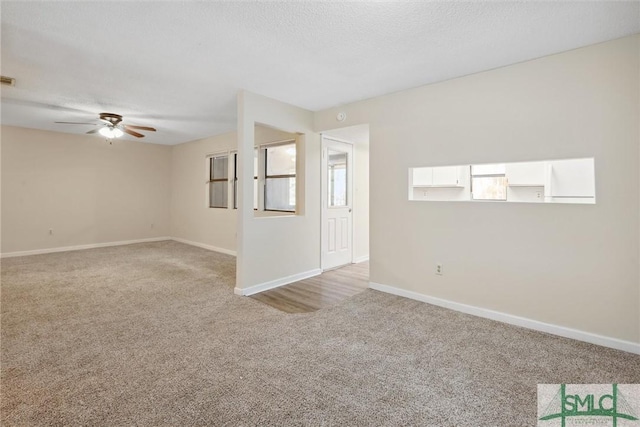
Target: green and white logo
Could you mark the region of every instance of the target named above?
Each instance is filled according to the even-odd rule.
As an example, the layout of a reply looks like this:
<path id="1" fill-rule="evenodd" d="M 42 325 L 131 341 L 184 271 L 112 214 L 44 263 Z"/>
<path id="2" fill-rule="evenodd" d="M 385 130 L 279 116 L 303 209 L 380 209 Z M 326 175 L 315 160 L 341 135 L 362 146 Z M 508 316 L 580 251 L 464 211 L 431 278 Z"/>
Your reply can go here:
<path id="1" fill-rule="evenodd" d="M 640 427 L 640 420 L 638 416 L 640 405 L 640 384 L 538 384 L 538 427 L 547 427 L 589 426 L 596 427 Z"/>

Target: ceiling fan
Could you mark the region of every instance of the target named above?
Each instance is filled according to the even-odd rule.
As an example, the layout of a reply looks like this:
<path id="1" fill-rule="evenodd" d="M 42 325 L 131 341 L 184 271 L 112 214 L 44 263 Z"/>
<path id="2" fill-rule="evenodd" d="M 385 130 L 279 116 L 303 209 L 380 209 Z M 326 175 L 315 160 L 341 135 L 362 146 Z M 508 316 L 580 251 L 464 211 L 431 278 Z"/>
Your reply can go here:
<path id="1" fill-rule="evenodd" d="M 88 122 L 54 122 L 60 124 L 75 124 L 101 126 L 97 128 L 86 132 L 88 134 L 99 133 L 107 138 L 118 138 L 124 135 L 125 133 L 138 138 L 146 136 L 136 131 L 137 130 L 150 131 L 156 132 L 156 128 L 144 126 L 129 125 L 122 123 L 122 116 L 114 113 L 100 113 L 99 118 L 103 123 L 99 124 Z"/>

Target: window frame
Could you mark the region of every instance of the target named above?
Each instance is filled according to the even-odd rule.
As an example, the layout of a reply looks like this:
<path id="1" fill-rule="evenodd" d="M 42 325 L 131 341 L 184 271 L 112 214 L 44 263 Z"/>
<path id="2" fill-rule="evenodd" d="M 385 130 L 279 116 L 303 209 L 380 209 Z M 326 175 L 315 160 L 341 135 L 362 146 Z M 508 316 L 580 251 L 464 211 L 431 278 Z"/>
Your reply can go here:
<path id="1" fill-rule="evenodd" d="M 229 152 L 229 160 L 232 173 L 230 176 L 231 193 L 230 196 L 232 199 L 232 204 L 230 209 L 238 210 L 239 190 L 238 165 L 238 150 L 233 150 Z M 254 170 L 254 171 L 254 182 L 258 182 L 258 175 L 255 174 L 259 172 Z M 254 153 L 258 153 L 258 147 L 255 147 Z M 254 211 L 259 209 L 254 204 Z"/>
<path id="2" fill-rule="evenodd" d="M 264 144 L 259 147 L 259 164 L 263 159 L 262 168 L 259 168 L 258 172 L 261 176 L 263 184 L 262 189 L 262 203 L 258 203 L 262 211 L 269 212 L 280 212 L 290 214 L 296 214 L 298 211 L 298 196 L 297 185 L 298 181 L 297 177 L 298 173 L 298 146 L 296 138 L 287 140 Z M 293 210 L 275 209 L 267 209 L 267 179 L 295 179 L 296 185 L 295 201 Z M 289 146 L 289 145 L 293 146 L 296 152 L 295 174 L 288 174 L 268 175 L 268 167 L 269 163 L 268 154 L 268 149 L 274 147 Z M 262 159 L 260 157 L 260 153 L 262 153 Z"/>
<path id="3" fill-rule="evenodd" d="M 223 152 L 207 155 L 207 172 L 208 177 L 207 186 L 207 207 L 211 209 L 229 209 L 229 172 L 230 152 L 227 151 Z M 217 182 L 226 182 L 227 188 L 226 206 L 213 206 L 211 198 L 211 185 Z M 214 174 L 214 159 L 226 158 L 227 166 L 227 173 L 225 178 L 213 178 Z"/>
<path id="4" fill-rule="evenodd" d="M 238 209 L 239 195 L 239 179 L 238 170 L 239 154 L 237 150 L 226 150 L 205 154 L 205 169 L 206 179 L 205 206 L 210 209 Z M 295 193 L 294 210 L 272 209 L 267 209 L 267 179 L 294 179 L 298 185 L 298 160 L 296 156 L 295 165 L 296 174 L 287 174 L 267 175 L 268 165 L 268 149 L 279 146 L 293 146 L 297 157 L 298 149 L 298 143 L 297 138 L 283 140 L 265 143 L 254 147 L 254 155 L 257 159 L 257 168 L 254 168 L 255 195 L 253 211 L 272 212 L 278 212 L 296 215 L 299 209 L 299 195 L 297 187 Z M 227 191 L 226 206 L 213 206 L 211 199 L 211 184 L 221 182 L 227 182 Z M 226 157 L 227 173 L 225 178 L 213 178 L 215 172 L 214 161 Z"/>
<path id="5" fill-rule="evenodd" d="M 239 184 L 238 175 L 238 151 L 230 151 L 230 163 L 232 162 L 233 168 L 233 174 L 230 182 L 232 195 L 231 194 L 232 200 L 232 204 L 231 209 L 238 210 L 238 182 Z M 231 160 L 232 156 L 233 160 Z"/>
<path id="6" fill-rule="evenodd" d="M 253 155 L 255 160 L 253 181 L 254 183 L 254 201 L 253 210 L 256 211 L 260 210 L 260 202 L 261 198 L 259 196 L 260 192 L 260 173 L 261 175 L 260 166 L 260 159 L 261 147 L 254 147 Z M 264 197 L 262 197 L 262 200 L 264 200 Z"/>
<path id="7" fill-rule="evenodd" d="M 348 189 L 350 184 L 348 170 L 352 167 L 351 163 L 351 159 L 348 152 L 327 148 L 327 187 L 328 191 L 326 203 L 326 209 L 342 209 L 350 206 L 351 201 Z M 336 171 L 335 166 L 330 165 L 331 159 L 331 152 L 345 155 L 346 159 L 344 164 L 345 178 L 345 196 L 343 205 L 332 205 L 331 202 L 335 200 L 335 173 Z M 331 183 L 329 183 L 329 177 L 330 179 Z"/>

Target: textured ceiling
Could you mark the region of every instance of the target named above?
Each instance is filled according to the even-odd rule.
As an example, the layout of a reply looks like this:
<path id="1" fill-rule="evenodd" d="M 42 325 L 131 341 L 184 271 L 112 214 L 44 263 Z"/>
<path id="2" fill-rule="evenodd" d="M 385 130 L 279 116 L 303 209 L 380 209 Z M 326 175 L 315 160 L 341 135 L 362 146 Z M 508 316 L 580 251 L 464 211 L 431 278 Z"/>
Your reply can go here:
<path id="1" fill-rule="evenodd" d="M 235 96 L 241 88 L 312 110 L 317 110 L 539 57 L 640 32 L 640 2 L 591 1 L 587 2 L 331 2 L 102 2 L 19 2 L 1 1 L 2 58 L 1 73 L 18 79 L 16 87 L 2 87 L 2 124 L 77 133 L 85 132 L 92 127 L 52 124 L 56 121 L 85 121 L 104 111 L 122 114 L 127 123 L 156 126 L 159 132 L 147 135 L 144 141 L 171 145 L 236 129 Z"/>

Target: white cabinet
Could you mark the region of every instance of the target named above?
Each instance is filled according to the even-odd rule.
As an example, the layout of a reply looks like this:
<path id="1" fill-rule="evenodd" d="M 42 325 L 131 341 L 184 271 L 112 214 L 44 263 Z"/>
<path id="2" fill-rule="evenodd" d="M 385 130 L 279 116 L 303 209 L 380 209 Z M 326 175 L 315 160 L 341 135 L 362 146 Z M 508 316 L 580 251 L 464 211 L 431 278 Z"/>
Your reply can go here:
<path id="1" fill-rule="evenodd" d="M 413 186 L 429 186 L 433 185 L 433 168 L 427 167 L 421 168 L 413 168 Z"/>
<path id="2" fill-rule="evenodd" d="M 413 168 L 413 187 L 462 187 L 461 166 L 447 166 L 445 167 L 435 167 Z"/>
<path id="3" fill-rule="evenodd" d="M 451 166 L 447 167 L 433 167 L 433 186 L 459 186 L 461 182 L 460 167 L 456 166 Z"/>
<path id="4" fill-rule="evenodd" d="M 545 182 L 545 162 L 524 162 L 522 163 L 510 163 L 506 164 L 506 178 L 507 176 L 509 186 L 544 186 Z"/>
<path id="5" fill-rule="evenodd" d="M 479 165 L 471 165 L 471 175 L 505 175 L 505 164 L 481 164 Z"/>
<path id="6" fill-rule="evenodd" d="M 561 160 L 549 162 L 551 171 L 550 184 L 550 193 L 551 197 L 586 198 L 591 198 L 595 197 L 595 184 L 594 159 L 572 159 L 570 160 Z"/>

